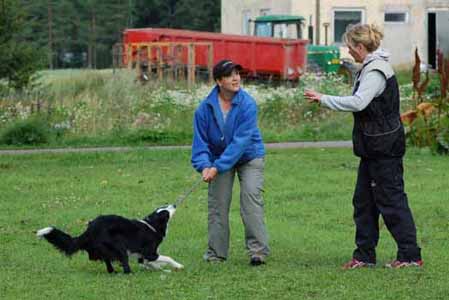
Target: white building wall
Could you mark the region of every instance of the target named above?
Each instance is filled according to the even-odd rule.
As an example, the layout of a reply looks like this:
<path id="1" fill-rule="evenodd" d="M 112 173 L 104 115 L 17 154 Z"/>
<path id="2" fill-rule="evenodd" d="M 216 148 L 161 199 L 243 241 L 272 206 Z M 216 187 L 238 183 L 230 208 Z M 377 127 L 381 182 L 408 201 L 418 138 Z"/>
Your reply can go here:
<path id="1" fill-rule="evenodd" d="M 247 33 L 244 27 L 244 14 L 249 13 L 251 19 L 264 14 L 265 11 L 268 14 L 291 14 L 291 4 L 293 0 L 222 0 L 221 13 L 221 29 L 222 33 L 239 34 Z M 249 33 L 252 34 L 253 32 L 254 23 L 251 23 L 251 29 Z"/>
<path id="2" fill-rule="evenodd" d="M 334 16 L 336 10 L 354 9 L 363 11 L 362 23 L 374 23 L 384 30 L 384 40 L 382 46 L 392 53 L 391 61 L 394 66 L 410 66 L 414 61 L 414 50 L 417 46 L 422 60 L 426 63 L 428 56 L 428 12 L 437 12 L 437 26 L 438 44 L 449 51 L 449 0 L 320 0 L 320 33 L 319 44 L 325 44 L 325 31 L 323 23 L 329 23 L 327 36 L 329 44 L 334 44 Z M 269 10 L 268 14 L 284 14 L 299 15 L 305 17 L 305 25 L 303 29 L 303 36 L 307 39 L 307 27 L 311 23 L 314 28 L 314 43 L 316 36 L 316 0 L 222 0 L 222 33 L 242 34 L 246 32 L 243 27 L 243 17 L 245 13 L 253 18 L 261 15 L 262 10 Z M 384 12 L 395 12 L 407 12 L 407 22 L 401 23 L 384 23 Z M 347 56 L 346 48 L 342 46 L 342 55 Z"/>
<path id="3" fill-rule="evenodd" d="M 385 0 L 384 13 L 407 13 L 407 20 L 403 23 L 392 23 L 388 22 L 384 23 L 384 36 L 383 47 L 391 53 L 391 57 L 390 59 L 393 65 L 400 66 L 406 66 L 414 63 L 414 53 L 416 46 L 422 59 L 424 58 L 427 52 L 427 47 L 425 47 L 426 38 L 425 14 L 423 13 L 424 7 L 424 1 L 420 0 Z"/>
<path id="4" fill-rule="evenodd" d="M 336 10 L 362 10 L 362 22 L 375 23 L 382 25 L 383 21 L 380 16 L 380 13 L 382 9 L 383 0 L 361 0 L 357 1 L 349 0 L 320 0 L 320 31 L 319 44 L 324 44 L 325 40 L 325 30 L 324 23 L 329 23 L 328 32 L 328 43 L 334 43 L 334 14 Z M 312 26 L 316 27 L 316 1 L 293 1 L 292 8 L 292 13 L 304 16 L 307 22 L 306 26 L 310 25 L 310 16 L 312 16 Z M 316 36 L 316 29 L 315 34 Z"/>

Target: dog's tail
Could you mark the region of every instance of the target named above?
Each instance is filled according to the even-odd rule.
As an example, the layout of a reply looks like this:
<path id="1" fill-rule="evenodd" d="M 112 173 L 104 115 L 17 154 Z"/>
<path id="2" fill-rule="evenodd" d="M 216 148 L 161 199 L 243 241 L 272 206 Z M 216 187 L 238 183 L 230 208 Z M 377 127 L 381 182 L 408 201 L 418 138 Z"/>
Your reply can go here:
<path id="1" fill-rule="evenodd" d="M 78 237 L 73 238 L 68 234 L 56 228 L 52 227 L 47 227 L 37 231 L 37 236 L 44 238 L 56 248 L 63 253 L 68 256 L 72 255 L 81 249 L 80 240 Z"/>

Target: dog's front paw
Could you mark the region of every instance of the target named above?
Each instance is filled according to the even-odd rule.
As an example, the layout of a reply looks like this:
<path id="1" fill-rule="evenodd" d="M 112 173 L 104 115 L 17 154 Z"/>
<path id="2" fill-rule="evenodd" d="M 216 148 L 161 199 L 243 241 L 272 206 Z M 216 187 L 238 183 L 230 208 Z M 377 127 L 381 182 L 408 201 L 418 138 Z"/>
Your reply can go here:
<path id="1" fill-rule="evenodd" d="M 178 263 L 174 265 L 174 270 L 176 271 L 180 271 L 184 269 L 184 265 Z"/>

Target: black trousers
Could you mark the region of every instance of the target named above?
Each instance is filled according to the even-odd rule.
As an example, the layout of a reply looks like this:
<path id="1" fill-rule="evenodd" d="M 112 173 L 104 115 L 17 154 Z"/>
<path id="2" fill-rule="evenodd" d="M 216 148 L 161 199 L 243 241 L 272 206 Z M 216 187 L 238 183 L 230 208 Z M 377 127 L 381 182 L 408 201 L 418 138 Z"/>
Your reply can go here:
<path id="1" fill-rule="evenodd" d="M 384 223 L 398 245 L 397 260 L 404 261 L 415 261 L 421 259 L 420 249 L 417 244 L 416 229 L 412 214 L 408 204 L 407 196 L 404 191 L 403 170 L 403 165 L 402 158 L 380 159 L 362 159 L 359 166 L 357 181 L 353 199 L 354 213 L 354 219 L 356 227 L 356 235 L 355 240 L 357 248 L 354 250 L 353 257 L 358 260 L 371 263 L 376 263 L 376 256 L 375 249 L 378 243 L 379 237 L 379 214 L 383 217 Z"/>

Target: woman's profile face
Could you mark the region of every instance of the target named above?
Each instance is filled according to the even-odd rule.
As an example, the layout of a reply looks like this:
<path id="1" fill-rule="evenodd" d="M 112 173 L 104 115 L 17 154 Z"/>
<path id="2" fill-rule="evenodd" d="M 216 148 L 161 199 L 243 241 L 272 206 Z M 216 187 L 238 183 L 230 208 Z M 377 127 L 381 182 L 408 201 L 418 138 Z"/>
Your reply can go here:
<path id="1" fill-rule="evenodd" d="M 220 88 L 228 92 L 238 92 L 238 91 L 240 87 L 240 79 L 241 81 L 240 75 L 238 70 L 233 70 L 231 74 L 229 76 L 221 77 L 223 78 L 217 80 L 218 85 L 219 83 Z"/>
<path id="2" fill-rule="evenodd" d="M 355 45 L 348 43 L 347 45 L 349 52 L 349 53 L 354 59 L 357 63 L 362 63 L 364 60 L 366 56 L 367 52 L 365 47 L 361 44 L 355 44 Z"/>

